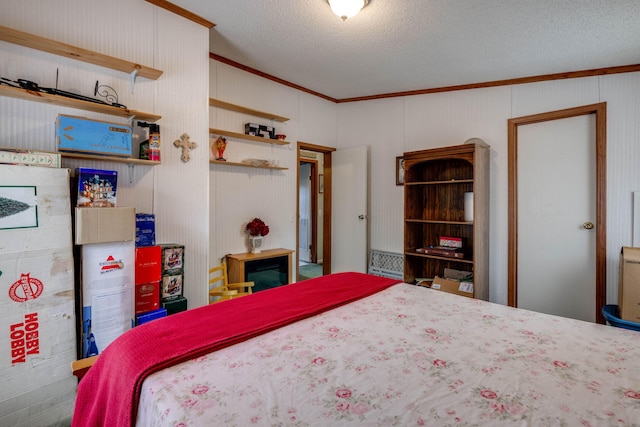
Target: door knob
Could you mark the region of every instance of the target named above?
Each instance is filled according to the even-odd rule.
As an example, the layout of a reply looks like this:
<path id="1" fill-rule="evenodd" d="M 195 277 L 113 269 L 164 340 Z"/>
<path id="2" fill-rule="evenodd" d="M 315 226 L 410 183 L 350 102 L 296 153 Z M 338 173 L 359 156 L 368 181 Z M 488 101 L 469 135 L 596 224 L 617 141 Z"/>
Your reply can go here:
<path id="1" fill-rule="evenodd" d="M 589 230 L 594 228 L 594 224 L 591 222 L 586 222 L 584 223 L 583 224 L 583 228 Z"/>
<path id="2" fill-rule="evenodd" d="M 364 220 L 366 217 L 366 216 L 361 214 L 361 215 L 358 216 L 359 221 L 360 220 Z"/>

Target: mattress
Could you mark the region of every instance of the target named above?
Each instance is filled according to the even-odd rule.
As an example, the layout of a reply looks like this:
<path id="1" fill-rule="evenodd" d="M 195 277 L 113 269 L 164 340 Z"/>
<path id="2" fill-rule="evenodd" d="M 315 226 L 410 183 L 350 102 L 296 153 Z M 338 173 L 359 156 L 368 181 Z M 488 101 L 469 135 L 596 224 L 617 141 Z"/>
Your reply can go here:
<path id="1" fill-rule="evenodd" d="M 336 426 L 357 425 L 384 426 L 441 425 L 540 426 L 544 425 L 591 426 L 603 425 L 630 426 L 640 423 L 640 335 L 636 332 L 518 309 L 401 283 L 374 294 L 152 374 L 143 382 L 137 413 L 137 426 L 193 426 L 228 425 Z"/>

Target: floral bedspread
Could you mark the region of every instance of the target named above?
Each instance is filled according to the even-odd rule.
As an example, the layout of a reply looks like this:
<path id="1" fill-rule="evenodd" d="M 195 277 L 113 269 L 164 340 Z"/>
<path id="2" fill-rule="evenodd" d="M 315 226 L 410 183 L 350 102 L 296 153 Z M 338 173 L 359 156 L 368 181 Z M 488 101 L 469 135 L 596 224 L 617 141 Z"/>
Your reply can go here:
<path id="1" fill-rule="evenodd" d="M 406 284 L 398 284 L 367 298 L 265 334 L 236 345 L 153 374 L 144 381 L 138 412 L 137 426 L 363 426 L 640 426 L 640 333 L 626 330 L 512 308 Z"/>

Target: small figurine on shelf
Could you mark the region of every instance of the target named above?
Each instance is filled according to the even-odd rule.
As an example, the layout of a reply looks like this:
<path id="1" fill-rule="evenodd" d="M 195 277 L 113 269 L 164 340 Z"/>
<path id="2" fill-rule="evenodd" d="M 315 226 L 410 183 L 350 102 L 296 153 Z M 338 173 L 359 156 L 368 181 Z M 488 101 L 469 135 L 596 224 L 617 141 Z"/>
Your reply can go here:
<path id="1" fill-rule="evenodd" d="M 215 152 L 215 156 L 216 160 L 223 161 L 227 161 L 223 157 L 224 152 L 226 148 L 227 143 L 225 138 L 221 136 L 219 136 L 215 142 L 214 144 Z"/>

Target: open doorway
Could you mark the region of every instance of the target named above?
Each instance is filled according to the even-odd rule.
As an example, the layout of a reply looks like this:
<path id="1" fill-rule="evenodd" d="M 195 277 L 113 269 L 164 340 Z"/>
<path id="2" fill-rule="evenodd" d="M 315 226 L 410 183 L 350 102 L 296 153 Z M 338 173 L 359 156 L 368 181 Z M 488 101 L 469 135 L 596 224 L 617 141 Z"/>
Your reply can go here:
<path id="1" fill-rule="evenodd" d="M 321 258 L 319 263 L 317 253 L 322 251 L 319 247 L 318 234 L 318 218 L 319 210 L 318 206 L 322 205 L 321 194 L 323 190 L 318 185 L 319 178 L 318 169 L 318 161 L 307 159 L 306 156 L 318 154 L 316 153 L 309 153 L 302 151 L 299 163 L 299 179 L 298 184 L 299 204 L 298 206 L 299 210 L 298 221 L 299 231 L 298 246 L 299 262 L 308 264 L 321 264 Z"/>
<path id="2" fill-rule="evenodd" d="M 302 142 L 298 142 L 297 153 L 298 172 L 297 189 L 297 247 L 296 280 L 300 281 L 331 273 L 331 153 L 336 149 Z"/>

